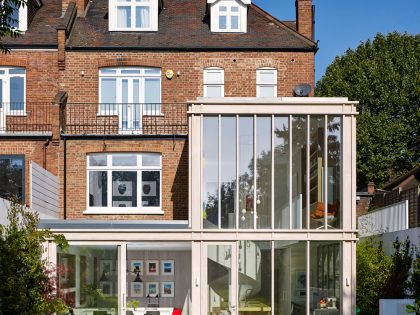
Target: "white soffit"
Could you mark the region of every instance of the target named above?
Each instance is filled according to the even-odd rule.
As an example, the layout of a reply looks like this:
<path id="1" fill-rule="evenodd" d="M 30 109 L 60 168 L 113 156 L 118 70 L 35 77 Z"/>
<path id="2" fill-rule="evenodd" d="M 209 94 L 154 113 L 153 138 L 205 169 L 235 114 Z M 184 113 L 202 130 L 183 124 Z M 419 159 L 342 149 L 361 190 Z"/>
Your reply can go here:
<path id="1" fill-rule="evenodd" d="M 251 0 L 236 0 L 240 2 L 241 2 L 246 5 L 247 5 L 251 4 Z M 220 0 L 207 0 L 208 5 L 209 4 L 213 4 L 217 2 L 218 1 Z"/>

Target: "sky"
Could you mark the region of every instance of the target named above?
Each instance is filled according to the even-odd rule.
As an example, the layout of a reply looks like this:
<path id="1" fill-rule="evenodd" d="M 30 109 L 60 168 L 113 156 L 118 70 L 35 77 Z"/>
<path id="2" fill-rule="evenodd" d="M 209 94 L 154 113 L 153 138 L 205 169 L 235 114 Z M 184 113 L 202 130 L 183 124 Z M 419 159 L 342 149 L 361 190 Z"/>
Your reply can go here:
<path id="1" fill-rule="evenodd" d="M 411 34 L 416 34 L 420 33 L 420 0 L 312 0 L 315 7 L 315 40 L 318 40 L 319 50 L 316 55 L 315 66 L 315 80 L 318 81 L 324 74 L 327 67 L 334 59 L 337 55 L 341 55 L 349 48 L 355 49 L 360 43 L 373 38 L 378 33 L 386 34 L 393 31 L 403 32 L 407 32 Z M 295 0 L 253 0 L 253 2 L 280 20 L 295 20 Z"/>

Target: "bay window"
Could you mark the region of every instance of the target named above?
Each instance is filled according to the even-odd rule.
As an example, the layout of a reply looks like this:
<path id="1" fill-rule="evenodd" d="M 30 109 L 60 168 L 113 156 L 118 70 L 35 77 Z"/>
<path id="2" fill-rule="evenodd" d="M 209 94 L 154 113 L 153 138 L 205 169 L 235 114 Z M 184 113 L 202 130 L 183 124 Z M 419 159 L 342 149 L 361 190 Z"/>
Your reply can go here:
<path id="1" fill-rule="evenodd" d="M 98 153 L 88 155 L 87 162 L 87 213 L 120 213 L 133 214 L 137 213 L 152 214 L 159 214 L 163 213 L 161 209 L 161 155 L 153 153 L 145 153 L 141 154 L 133 153 L 116 153 L 108 154 Z"/>
<path id="2" fill-rule="evenodd" d="M 109 22 L 109 27 L 110 31 L 158 31 L 158 0 L 109 0 L 110 15 Z"/>

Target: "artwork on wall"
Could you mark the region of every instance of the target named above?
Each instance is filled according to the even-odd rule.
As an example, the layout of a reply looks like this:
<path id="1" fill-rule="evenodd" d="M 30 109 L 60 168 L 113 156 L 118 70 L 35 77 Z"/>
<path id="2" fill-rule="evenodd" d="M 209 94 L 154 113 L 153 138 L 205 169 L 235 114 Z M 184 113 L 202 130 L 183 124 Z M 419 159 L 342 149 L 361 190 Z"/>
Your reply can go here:
<path id="1" fill-rule="evenodd" d="M 146 265 L 146 274 L 149 275 L 159 275 L 159 260 L 147 260 Z"/>
<path id="2" fill-rule="evenodd" d="M 131 282 L 131 297 L 143 297 L 143 283 L 137 282 Z"/>
<path id="3" fill-rule="evenodd" d="M 174 282 L 162 282 L 161 285 L 161 297 L 174 297 Z"/>
<path id="4" fill-rule="evenodd" d="M 161 260 L 161 274 L 164 275 L 174 275 L 174 260 Z"/>
<path id="5" fill-rule="evenodd" d="M 117 181 L 113 182 L 113 196 L 119 196 L 119 197 L 123 196 L 127 197 L 131 197 L 133 193 L 132 184 L 132 182 L 130 181 Z"/>
<path id="6" fill-rule="evenodd" d="M 143 181 L 142 184 L 142 196 L 153 197 L 157 196 L 156 195 L 156 181 Z"/>
<path id="7" fill-rule="evenodd" d="M 306 283 L 307 279 L 306 270 L 296 270 L 295 273 L 295 278 L 296 294 L 296 298 L 300 299 L 304 299 L 306 296 Z"/>
<path id="8" fill-rule="evenodd" d="M 144 273 L 144 267 L 143 260 L 131 260 L 130 268 L 130 272 L 139 273 L 139 275 L 143 275 Z"/>
<path id="9" fill-rule="evenodd" d="M 111 277 L 112 267 L 112 260 L 108 259 L 102 259 L 104 260 L 100 260 L 99 269 L 99 280 L 100 282 L 104 282 L 109 281 L 110 275 Z"/>
<path id="10" fill-rule="evenodd" d="M 100 286 L 101 290 L 104 295 L 108 296 L 112 295 L 112 282 L 108 281 L 103 281 L 105 282 L 100 282 Z"/>
<path id="11" fill-rule="evenodd" d="M 153 297 L 158 295 L 159 283 L 157 282 L 147 282 L 146 284 L 146 288 L 147 296 Z"/>

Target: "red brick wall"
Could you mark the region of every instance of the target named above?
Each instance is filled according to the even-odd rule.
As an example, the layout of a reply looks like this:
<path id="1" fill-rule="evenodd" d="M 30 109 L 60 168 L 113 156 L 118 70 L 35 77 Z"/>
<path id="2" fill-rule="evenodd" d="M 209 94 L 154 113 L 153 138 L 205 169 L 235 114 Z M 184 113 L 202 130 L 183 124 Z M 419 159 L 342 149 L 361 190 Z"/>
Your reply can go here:
<path id="1" fill-rule="evenodd" d="M 312 0 L 296 0 L 296 21 L 297 31 L 301 34 L 310 39 L 312 39 L 313 35 L 313 19 L 312 4 Z"/>
<path id="2" fill-rule="evenodd" d="M 172 219 L 184 220 L 188 220 L 188 148 L 186 140 L 161 139 L 159 140 L 68 140 L 66 145 L 67 157 L 67 206 L 66 211 L 68 219 L 104 219 L 111 220 L 115 219 L 146 220 L 174 220 Z M 164 215 L 84 215 L 83 212 L 86 208 L 86 157 L 88 153 L 97 153 L 99 152 L 154 152 L 162 154 L 162 208 L 165 212 Z M 61 185 L 61 201 L 63 201 L 63 175 L 60 179 Z M 63 159 L 60 159 L 60 164 L 61 174 L 63 174 Z M 61 202 L 61 215 L 63 215 L 63 202 Z M 63 142 L 61 142 L 61 152 L 63 152 Z"/>

